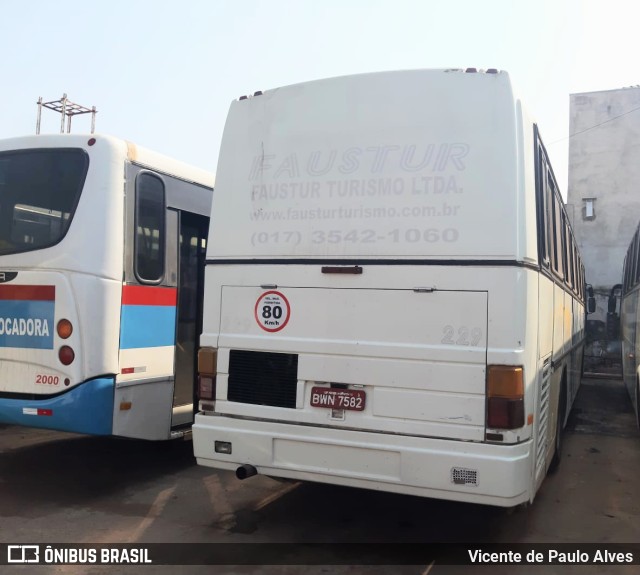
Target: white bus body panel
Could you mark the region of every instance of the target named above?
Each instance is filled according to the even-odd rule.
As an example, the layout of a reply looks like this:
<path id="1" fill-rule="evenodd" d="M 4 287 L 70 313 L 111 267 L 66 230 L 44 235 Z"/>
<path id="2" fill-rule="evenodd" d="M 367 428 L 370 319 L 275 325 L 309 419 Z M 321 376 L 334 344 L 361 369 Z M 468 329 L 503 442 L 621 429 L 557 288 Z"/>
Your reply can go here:
<path id="1" fill-rule="evenodd" d="M 130 383 L 117 383 L 114 393 L 114 405 L 113 434 L 118 436 L 152 440 L 159 440 L 168 439 L 171 433 L 173 394 L 174 386 L 172 378 L 149 379 L 137 380 Z M 130 405 L 131 409 L 120 409 L 122 404 Z"/>
<path id="2" fill-rule="evenodd" d="M 218 218 L 211 230 L 208 258 L 328 258 L 367 257 L 408 259 L 427 256 L 431 259 L 460 258 L 515 259 L 538 263 L 535 231 L 520 227 L 528 201 L 522 195 L 524 179 L 534 174 L 518 173 L 518 158 L 533 148 L 531 126 L 524 133 L 525 149 L 518 149 L 516 136 L 523 128 L 521 103 L 514 97 L 507 74 L 477 75 L 437 70 L 381 73 L 330 79 L 267 91 L 261 96 L 232 103 L 223 137 L 212 212 L 235 215 Z M 500 199 L 486 209 L 490 196 Z M 483 229 L 481 238 L 475 232 L 480 223 Z"/>

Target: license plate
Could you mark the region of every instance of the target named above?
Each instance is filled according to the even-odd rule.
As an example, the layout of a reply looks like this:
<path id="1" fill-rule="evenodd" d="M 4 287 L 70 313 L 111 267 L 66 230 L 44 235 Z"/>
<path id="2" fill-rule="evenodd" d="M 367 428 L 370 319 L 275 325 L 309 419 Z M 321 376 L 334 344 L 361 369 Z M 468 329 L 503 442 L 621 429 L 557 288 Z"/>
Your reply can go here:
<path id="1" fill-rule="evenodd" d="M 363 411 L 365 407 L 366 393 L 362 390 L 333 388 L 321 387 L 313 387 L 311 391 L 311 399 L 310 406 L 317 407 L 358 411 Z"/>

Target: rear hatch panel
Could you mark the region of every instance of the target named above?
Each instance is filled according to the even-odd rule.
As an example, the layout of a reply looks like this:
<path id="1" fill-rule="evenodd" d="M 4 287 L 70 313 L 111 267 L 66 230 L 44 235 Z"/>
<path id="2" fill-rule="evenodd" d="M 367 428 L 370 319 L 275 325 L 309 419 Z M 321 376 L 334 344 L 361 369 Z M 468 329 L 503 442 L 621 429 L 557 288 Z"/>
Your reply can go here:
<path id="1" fill-rule="evenodd" d="M 285 287 L 267 290 L 259 286 L 222 286 L 216 412 L 305 424 L 477 441 L 484 440 L 488 293 L 483 291 Z M 311 406 L 312 389 L 331 387 L 363 399 L 364 409 L 335 409 L 333 405 Z"/>

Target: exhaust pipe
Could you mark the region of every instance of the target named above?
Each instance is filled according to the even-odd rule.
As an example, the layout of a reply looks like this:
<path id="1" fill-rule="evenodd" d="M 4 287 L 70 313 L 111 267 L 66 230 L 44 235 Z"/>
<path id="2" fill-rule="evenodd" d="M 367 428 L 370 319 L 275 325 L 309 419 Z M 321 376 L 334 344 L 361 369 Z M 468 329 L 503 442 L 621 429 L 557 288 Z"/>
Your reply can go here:
<path id="1" fill-rule="evenodd" d="M 257 471 L 255 467 L 249 464 L 244 464 L 236 469 L 236 477 L 241 480 L 257 475 Z"/>

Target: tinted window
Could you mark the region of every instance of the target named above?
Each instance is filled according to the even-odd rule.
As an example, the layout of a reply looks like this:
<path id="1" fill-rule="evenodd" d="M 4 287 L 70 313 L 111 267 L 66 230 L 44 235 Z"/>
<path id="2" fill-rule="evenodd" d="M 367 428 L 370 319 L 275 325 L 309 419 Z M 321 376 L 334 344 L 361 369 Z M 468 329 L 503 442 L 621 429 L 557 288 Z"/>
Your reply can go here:
<path id="1" fill-rule="evenodd" d="M 551 208 L 552 249 L 553 270 L 561 277 L 563 276 L 562 257 L 563 240 L 562 235 L 562 230 L 560 216 L 560 211 L 557 198 L 555 194 L 555 190 L 553 186 L 553 182 L 549 180 L 549 187 L 551 199 Z"/>
<path id="2" fill-rule="evenodd" d="M 143 282 L 156 283 L 161 280 L 164 274 L 165 232 L 165 200 L 164 185 L 161 179 L 148 173 L 140 173 L 136 180 L 136 230 L 135 253 L 135 271 L 138 279 Z"/>
<path id="3" fill-rule="evenodd" d="M 69 227 L 84 184 L 89 162 L 87 154 L 81 149 L 49 149 L 8 152 L 0 153 L 0 254 L 16 253 L 38 249 L 54 245 L 63 238 Z"/>

